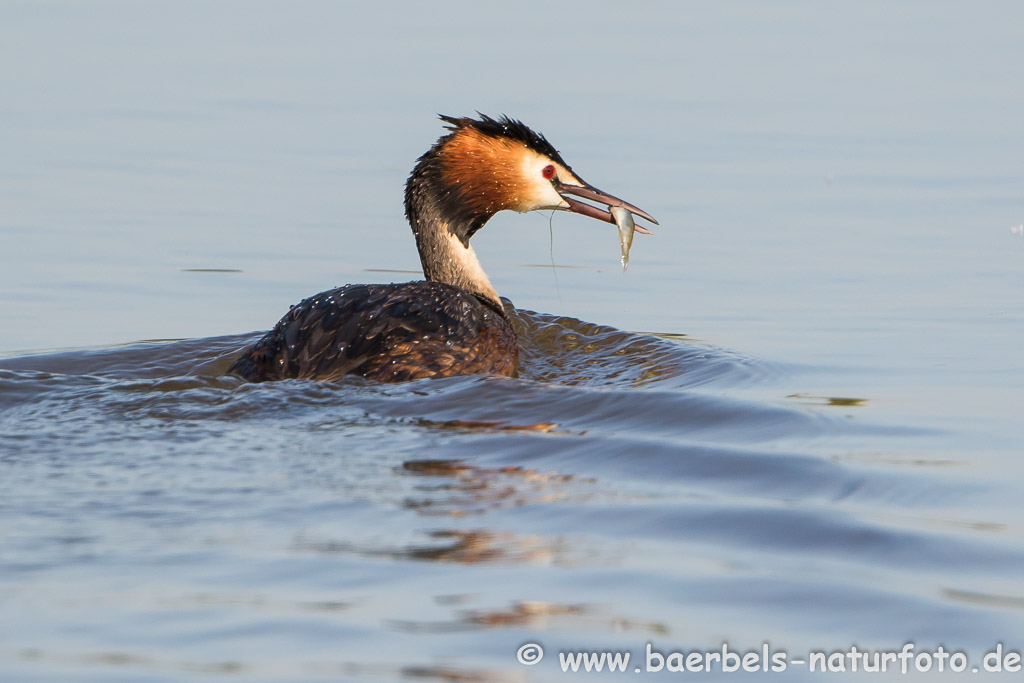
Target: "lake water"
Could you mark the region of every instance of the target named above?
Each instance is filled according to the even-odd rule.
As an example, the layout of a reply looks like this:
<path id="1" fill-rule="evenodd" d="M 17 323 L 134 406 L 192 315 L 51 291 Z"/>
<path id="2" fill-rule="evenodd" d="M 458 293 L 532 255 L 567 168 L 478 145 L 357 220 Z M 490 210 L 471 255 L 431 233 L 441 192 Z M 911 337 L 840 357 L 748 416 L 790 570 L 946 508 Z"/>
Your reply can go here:
<path id="1" fill-rule="evenodd" d="M 831 673 L 840 680 L 1020 678 L 984 672 L 985 655 L 1001 645 L 1004 665 L 1024 649 L 1024 212 L 1024 6 L 1017 3 L 521 3 L 517 5 L 61 1 L 0 3 L 0 679 L 5 681 L 562 680 L 560 652 L 630 652 L 626 679 L 649 677 L 647 647 L 658 653 L 786 651 L 786 672 L 659 672 L 665 678 L 817 681 L 802 660 L 814 652 L 897 652 L 912 643 L 911 674 Z M 385 386 L 366 382 L 245 384 L 222 375 L 234 356 L 301 298 L 344 283 L 415 279 L 420 264 L 402 214 L 402 186 L 414 160 L 443 132 L 435 113 L 514 115 L 543 132 L 584 178 L 658 216 L 656 236 L 637 236 L 628 273 L 621 273 L 615 228 L 569 214 L 498 215 L 473 241 L 497 291 L 515 301 L 523 354 L 520 378 L 470 377 Z M 938 647 L 964 655 L 964 673 L 915 672 Z M 529 667 L 516 660 L 535 643 L 546 655 Z"/>

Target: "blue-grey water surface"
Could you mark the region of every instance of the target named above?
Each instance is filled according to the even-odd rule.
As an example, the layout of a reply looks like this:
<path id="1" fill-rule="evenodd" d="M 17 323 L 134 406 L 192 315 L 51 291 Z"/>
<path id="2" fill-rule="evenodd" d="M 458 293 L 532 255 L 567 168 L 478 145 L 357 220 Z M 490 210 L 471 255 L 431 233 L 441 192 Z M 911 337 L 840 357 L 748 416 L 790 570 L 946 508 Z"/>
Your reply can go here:
<path id="1" fill-rule="evenodd" d="M 831 674 L 840 680 L 1004 678 L 978 669 L 986 652 L 1024 650 L 1024 116 L 1024 6 L 1014 2 L 776 3 L 459 3 L 399 6 L 317 2 L 7 2 L 0 5 L 0 680 L 9 681 L 560 680 L 559 651 L 630 651 L 641 668 L 647 644 L 660 652 L 785 650 L 794 659 L 811 651 L 962 650 L 971 661 L 964 674 Z M 498 215 L 473 241 L 498 292 L 514 300 L 523 353 L 519 378 L 465 377 L 388 386 L 365 381 L 247 384 L 223 374 L 233 357 L 302 297 L 345 283 L 418 278 L 418 259 L 402 211 L 402 185 L 414 160 L 443 132 L 435 113 L 518 117 L 545 133 L 580 176 L 658 216 L 657 235 L 635 239 L 629 271 L 621 274 L 615 228 L 569 214 Z M 660 673 L 680 679 L 818 680 L 796 664 L 783 673 Z M 547 653 L 535 666 L 519 664 L 516 650 L 534 643 Z"/>

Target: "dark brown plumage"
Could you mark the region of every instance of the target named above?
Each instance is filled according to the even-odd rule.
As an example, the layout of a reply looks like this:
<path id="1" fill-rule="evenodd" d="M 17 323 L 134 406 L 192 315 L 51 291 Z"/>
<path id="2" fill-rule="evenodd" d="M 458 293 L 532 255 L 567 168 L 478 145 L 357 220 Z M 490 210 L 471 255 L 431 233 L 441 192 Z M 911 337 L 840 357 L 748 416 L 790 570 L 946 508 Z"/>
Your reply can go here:
<path id="1" fill-rule="evenodd" d="M 428 377 L 473 374 L 514 375 L 519 353 L 515 335 L 505 315 L 473 295 L 443 283 L 424 281 L 386 285 L 350 285 L 318 294 L 293 307 L 275 328 L 237 360 L 229 371 L 253 382 L 288 378 L 334 380 L 350 374 L 386 382 L 400 382 Z"/>
<path id="2" fill-rule="evenodd" d="M 498 211 L 510 209 L 522 212 L 540 209 L 569 210 L 613 223 L 610 213 L 565 196 L 570 194 L 624 208 L 656 223 L 647 213 L 581 181 L 546 139 L 517 120 L 481 116 L 480 120 L 441 116 L 451 130 L 418 159 L 406 186 L 405 211 L 415 236 L 426 281 L 384 285 L 350 285 L 321 293 L 297 304 L 262 339 L 248 349 L 229 367 L 229 372 L 253 382 L 292 378 L 330 381 L 352 374 L 387 382 L 456 375 L 487 374 L 515 375 L 519 348 L 504 305 L 484 273 L 468 240 Z"/>

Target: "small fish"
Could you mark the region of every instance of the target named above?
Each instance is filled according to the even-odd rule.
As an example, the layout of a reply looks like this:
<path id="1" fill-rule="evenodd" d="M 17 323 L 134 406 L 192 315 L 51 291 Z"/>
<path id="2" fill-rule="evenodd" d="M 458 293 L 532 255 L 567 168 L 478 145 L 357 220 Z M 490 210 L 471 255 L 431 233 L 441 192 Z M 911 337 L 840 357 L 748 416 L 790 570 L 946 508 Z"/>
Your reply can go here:
<path id="1" fill-rule="evenodd" d="M 629 255 L 636 227 L 634 222 L 632 213 L 628 210 L 624 208 L 616 206 L 612 206 L 609 210 L 618 228 L 619 237 L 621 252 L 621 263 L 623 273 L 627 270 L 629 262 Z"/>

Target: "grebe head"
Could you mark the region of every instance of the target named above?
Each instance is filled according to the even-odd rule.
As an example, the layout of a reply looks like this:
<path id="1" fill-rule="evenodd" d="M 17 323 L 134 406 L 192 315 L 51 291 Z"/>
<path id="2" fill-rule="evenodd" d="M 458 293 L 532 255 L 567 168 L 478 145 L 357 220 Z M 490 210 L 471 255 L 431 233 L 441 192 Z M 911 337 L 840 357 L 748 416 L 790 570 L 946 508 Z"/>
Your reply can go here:
<path id="1" fill-rule="evenodd" d="M 577 197 L 613 207 L 622 207 L 655 224 L 656 220 L 644 211 L 590 185 L 577 176 L 547 139 L 521 122 L 505 117 L 494 119 L 481 114 L 479 119 L 440 116 L 450 130 L 419 160 L 406 186 L 406 212 L 415 233 L 436 226 L 423 224 L 425 220 L 448 228 L 466 247 L 471 236 L 498 211 L 567 210 L 611 223 L 615 221 L 608 210 L 580 201 Z M 647 229 L 637 225 L 636 231 L 650 233 Z"/>

